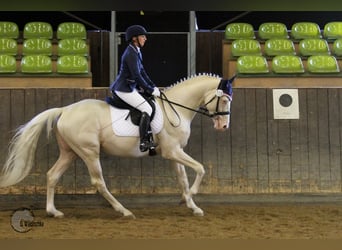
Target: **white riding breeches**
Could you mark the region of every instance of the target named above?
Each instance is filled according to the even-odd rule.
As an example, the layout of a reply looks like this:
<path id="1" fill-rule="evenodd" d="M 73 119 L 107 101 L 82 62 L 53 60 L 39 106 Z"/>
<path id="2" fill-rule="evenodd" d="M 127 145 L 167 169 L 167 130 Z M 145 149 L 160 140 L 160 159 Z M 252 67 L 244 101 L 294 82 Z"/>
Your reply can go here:
<path id="1" fill-rule="evenodd" d="M 142 112 L 146 112 L 150 117 L 152 113 L 152 108 L 148 102 L 140 95 L 136 89 L 135 89 L 131 92 L 125 92 L 115 91 L 116 94 L 124 101 L 128 104 Z"/>

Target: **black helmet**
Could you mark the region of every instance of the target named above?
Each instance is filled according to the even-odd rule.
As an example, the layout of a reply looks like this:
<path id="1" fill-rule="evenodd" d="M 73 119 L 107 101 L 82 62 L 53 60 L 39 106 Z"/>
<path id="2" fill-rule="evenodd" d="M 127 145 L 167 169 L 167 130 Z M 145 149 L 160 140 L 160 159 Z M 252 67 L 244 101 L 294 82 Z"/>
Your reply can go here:
<path id="1" fill-rule="evenodd" d="M 147 35 L 147 31 L 146 30 L 143 26 L 139 25 L 133 25 L 127 28 L 125 37 L 127 42 L 131 41 L 131 39 L 135 36 L 143 35 Z"/>

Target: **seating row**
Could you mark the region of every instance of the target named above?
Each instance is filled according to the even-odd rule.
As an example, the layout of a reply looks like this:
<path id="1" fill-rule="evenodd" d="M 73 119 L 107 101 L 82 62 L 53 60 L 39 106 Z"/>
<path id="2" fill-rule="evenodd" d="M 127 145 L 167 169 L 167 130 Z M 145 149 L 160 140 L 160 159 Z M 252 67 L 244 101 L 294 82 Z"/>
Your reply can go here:
<path id="1" fill-rule="evenodd" d="M 331 50 L 328 43 L 325 39 L 319 38 L 308 38 L 300 40 L 298 44 L 298 54 L 296 51 L 295 45 L 293 41 L 287 38 L 273 38 L 266 40 L 263 47 L 264 53 L 267 56 L 285 55 L 288 54 L 306 56 L 316 55 L 323 54 L 332 54 L 338 56 L 342 56 L 342 38 L 337 39 L 332 43 Z M 263 54 L 260 42 L 258 40 L 250 39 L 238 39 L 231 42 L 231 53 L 233 57 L 236 57 L 244 55 L 261 55 Z"/>
<path id="2" fill-rule="evenodd" d="M 285 24 L 278 22 L 267 22 L 261 24 L 256 32 L 252 24 L 248 23 L 231 23 L 226 26 L 225 31 L 225 39 L 231 40 L 240 39 L 254 39 L 258 38 L 264 40 L 275 38 L 289 38 L 293 39 L 298 40 L 309 38 L 324 38 L 329 40 L 333 40 L 342 37 L 342 21 L 335 21 L 333 22 L 329 22 L 325 24 L 323 31 L 322 31 L 317 23 L 311 22 L 298 22 L 293 24 L 290 31 L 288 30 Z"/>
<path id="3" fill-rule="evenodd" d="M 18 55 L 41 54 L 50 56 L 52 55 L 63 56 L 61 55 L 74 54 L 88 56 L 88 46 L 86 41 L 82 39 L 76 38 L 67 38 L 59 40 L 57 44 L 57 49 L 53 50 L 53 44 L 50 39 L 44 38 L 31 38 L 24 40 L 22 44 L 17 42 L 14 38 L 0 38 L 0 54 L 13 55 Z"/>
<path id="4" fill-rule="evenodd" d="M 29 22 L 25 24 L 23 31 L 22 39 L 37 38 L 53 39 L 54 33 L 51 23 L 46 22 L 41 22 L 37 21 L 35 22 Z M 58 25 L 56 33 L 56 37 L 59 41 L 59 39 L 73 38 L 86 39 L 87 35 L 85 27 L 82 23 L 76 22 L 63 22 Z M 18 39 L 20 36 L 19 29 L 17 24 L 13 22 L 4 21 L 0 21 L 0 38 L 7 38 Z"/>
<path id="5" fill-rule="evenodd" d="M 66 55 L 58 57 L 57 61 L 53 61 L 50 56 L 44 55 L 31 55 L 23 56 L 19 62 L 13 55 L 0 55 L 0 73 L 5 74 L 21 73 L 36 74 L 43 74 L 54 73 L 54 72 L 62 74 L 89 74 L 89 67 L 87 58 L 83 56 L 77 55 Z M 53 67 L 53 62 L 55 62 L 57 66 Z"/>
<path id="6" fill-rule="evenodd" d="M 253 56 L 249 55 L 247 56 L 241 56 L 237 59 L 236 64 L 237 72 L 241 74 L 263 74 L 271 72 L 278 74 L 301 74 L 306 72 L 310 73 L 321 74 L 334 74 L 340 72 L 340 68 L 338 63 L 335 57 L 330 55 L 316 55 L 308 57 L 304 65 L 303 61 L 300 56 L 292 55 L 281 55 L 273 57 L 269 64 L 265 57 L 261 56 Z"/>

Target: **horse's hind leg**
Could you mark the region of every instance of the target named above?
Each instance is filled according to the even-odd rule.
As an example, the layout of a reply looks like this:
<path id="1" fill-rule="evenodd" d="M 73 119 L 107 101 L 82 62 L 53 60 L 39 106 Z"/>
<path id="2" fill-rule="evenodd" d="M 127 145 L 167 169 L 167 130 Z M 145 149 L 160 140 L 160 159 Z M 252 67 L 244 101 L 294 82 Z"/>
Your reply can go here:
<path id="1" fill-rule="evenodd" d="M 84 160 L 88 168 L 91 179 L 91 183 L 96 187 L 98 191 L 112 206 L 116 211 L 122 213 L 124 217 L 129 218 L 135 218 L 134 214 L 123 206 L 119 201 L 115 199 L 111 193 L 108 190 L 104 181 L 102 173 L 101 165 L 98 156 L 97 159 L 91 160 L 91 157 Z"/>
<path id="2" fill-rule="evenodd" d="M 48 171 L 47 176 L 47 196 L 46 211 L 49 216 L 58 217 L 62 217 L 65 215 L 60 211 L 55 208 L 54 201 L 55 187 L 58 181 L 65 171 L 70 167 L 71 163 L 75 160 L 77 156 L 71 149 L 64 141 L 58 133 L 56 133 L 57 140 L 60 150 L 60 154 L 58 159 L 52 168 Z"/>

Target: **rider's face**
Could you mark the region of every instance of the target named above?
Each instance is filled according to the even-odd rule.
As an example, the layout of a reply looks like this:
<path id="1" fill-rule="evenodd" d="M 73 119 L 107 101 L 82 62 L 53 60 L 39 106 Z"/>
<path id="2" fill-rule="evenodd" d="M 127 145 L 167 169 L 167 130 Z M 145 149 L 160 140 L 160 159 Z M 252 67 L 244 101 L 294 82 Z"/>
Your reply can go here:
<path id="1" fill-rule="evenodd" d="M 139 46 L 140 44 L 140 47 L 143 47 L 147 39 L 146 35 L 140 35 L 138 36 L 136 41 Z"/>

